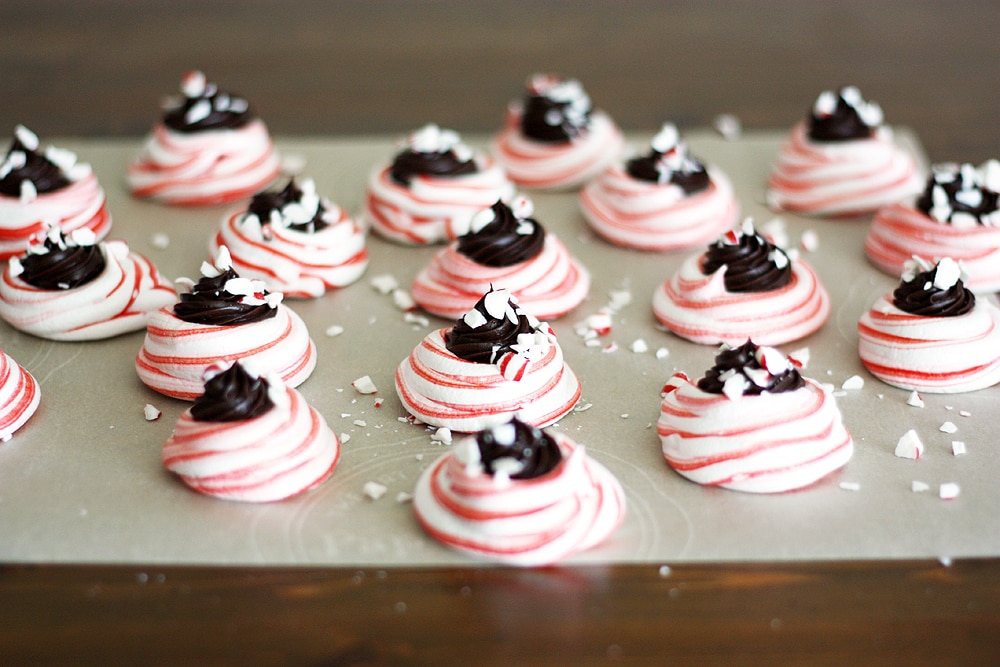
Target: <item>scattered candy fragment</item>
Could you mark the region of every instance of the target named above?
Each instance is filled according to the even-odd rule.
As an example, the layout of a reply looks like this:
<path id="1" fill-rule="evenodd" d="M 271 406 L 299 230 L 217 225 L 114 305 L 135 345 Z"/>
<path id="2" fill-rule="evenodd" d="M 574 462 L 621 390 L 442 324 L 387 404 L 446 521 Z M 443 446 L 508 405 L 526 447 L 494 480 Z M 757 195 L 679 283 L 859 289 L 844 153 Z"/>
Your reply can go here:
<path id="1" fill-rule="evenodd" d="M 154 421 L 158 419 L 162 415 L 161 411 L 151 404 L 146 403 L 144 407 L 144 416 L 147 421 Z"/>
<path id="2" fill-rule="evenodd" d="M 953 482 L 942 483 L 939 488 L 939 497 L 944 500 L 951 500 L 957 498 L 960 493 L 960 488 L 958 484 Z"/>
<path id="3" fill-rule="evenodd" d="M 396 278 L 390 274 L 380 274 L 371 278 L 370 283 L 378 292 L 384 295 L 388 295 L 398 288 L 399 284 Z"/>
<path id="4" fill-rule="evenodd" d="M 950 421 L 946 421 L 939 426 L 939 431 L 950 434 L 956 433 L 958 429 L 954 423 Z"/>
<path id="5" fill-rule="evenodd" d="M 843 382 L 842 389 L 849 390 L 857 390 L 863 388 L 864 384 L 864 379 L 858 375 L 854 375 L 849 378 Z"/>
<path id="6" fill-rule="evenodd" d="M 364 483 L 363 489 L 363 493 L 372 500 L 379 500 L 387 491 L 387 487 L 379 483 L 372 481 Z"/>
<path id="7" fill-rule="evenodd" d="M 956 456 L 964 455 L 966 452 L 966 446 L 964 441 L 956 441 L 951 442 L 953 455 Z"/>
<path id="8" fill-rule="evenodd" d="M 840 489 L 850 491 L 859 491 L 861 487 L 859 483 L 855 482 L 840 482 L 839 487 Z"/>
<path id="9" fill-rule="evenodd" d="M 924 451 L 924 446 L 915 431 L 911 429 L 905 433 L 898 441 L 894 452 L 896 457 L 918 460 Z"/>
<path id="10" fill-rule="evenodd" d="M 921 396 L 916 391 L 912 391 L 908 398 L 906 402 L 908 406 L 909 405 L 913 407 L 923 408 L 925 404 Z"/>
<path id="11" fill-rule="evenodd" d="M 373 394 L 377 392 L 377 388 L 369 376 L 365 375 L 353 381 L 352 386 L 361 394 Z"/>
<path id="12" fill-rule="evenodd" d="M 915 480 L 911 482 L 911 491 L 915 493 L 919 493 L 928 491 L 930 487 L 927 483 L 921 481 Z"/>
<path id="13" fill-rule="evenodd" d="M 341 335 L 344 331 L 344 327 L 340 325 L 332 325 L 325 330 L 325 335 L 331 337 L 335 337 Z"/>

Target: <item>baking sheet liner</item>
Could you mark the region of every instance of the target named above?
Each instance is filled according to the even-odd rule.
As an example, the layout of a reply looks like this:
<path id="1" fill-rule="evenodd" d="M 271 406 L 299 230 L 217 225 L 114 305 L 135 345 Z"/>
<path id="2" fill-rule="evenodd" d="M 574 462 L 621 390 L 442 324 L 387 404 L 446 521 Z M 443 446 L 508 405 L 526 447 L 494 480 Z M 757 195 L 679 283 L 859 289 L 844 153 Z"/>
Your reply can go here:
<path id="1" fill-rule="evenodd" d="M 999 422 L 994 416 L 1000 388 L 953 396 L 925 395 L 923 409 L 906 405 L 909 392 L 884 385 L 864 370 L 857 356 L 856 319 L 897 280 L 873 270 L 863 256 L 862 241 L 870 219 L 824 220 L 782 215 L 793 243 L 808 229 L 818 234 L 819 249 L 803 253 L 830 291 L 834 310 L 824 329 L 805 340 L 782 347 L 787 352 L 807 345 L 812 357 L 804 374 L 837 386 L 856 374 L 865 379 L 862 389 L 846 390 L 837 399 L 857 449 L 847 467 L 809 488 L 784 494 L 759 496 L 697 486 L 674 473 L 663 461 L 655 426 L 663 382 L 678 369 L 698 378 L 711 364 L 717 349 L 686 342 L 657 328 L 651 310 L 651 293 L 694 250 L 660 254 L 624 250 L 602 242 L 586 228 L 574 194 L 533 194 L 538 221 L 559 236 L 594 275 L 589 300 L 554 325 L 568 362 L 582 380 L 584 410 L 567 415 L 558 425 L 615 474 L 626 489 L 628 508 L 624 525 L 604 544 L 567 562 L 578 563 L 933 558 L 1000 555 Z M 0 448 L 0 562 L 40 562 L 392 566 L 480 564 L 434 542 L 422 532 L 405 497 L 419 475 L 448 446 L 432 441 L 429 429 L 398 421 L 404 414 L 393 389 L 394 369 L 429 330 L 449 323 L 431 316 L 427 325 L 408 323 L 391 299 L 372 288 L 371 278 L 390 273 L 405 287 L 440 247 L 404 248 L 370 236 L 371 267 L 358 283 L 313 301 L 285 301 L 306 320 L 319 352 L 318 368 L 300 390 L 338 432 L 350 435 L 334 475 L 320 488 L 291 500 L 265 505 L 225 502 L 196 494 L 160 466 L 160 448 L 186 404 L 159 395 L 140 384 L 132 366 L 143 332 L 90 343 L 56 343 L 33 338 L 0 323 L 0 346 L 41 381 L 42 403 L 32 420 Z M 197 277 L 210 237 L 229 208 L 177 209 L 131 199 L 124 186 L 125 163 L 139 150 L 141 140 L 42 140 L 71 149 L 92 165 L 107 192 L 114 223 L 111 235 L 151 258 L 168 278 Z M 360 210 L 368 170 L 393 155 L 396 136 L 277 140 L 282 154 L 306 160 L 303 175 L 315 178 L 319 192 L 353 213 Z M 729 142 L 705 131 L 685 135 L 693 154 L 724 169 L 732 178 L 744 212 L 762 225 L 776 216 L 763 206 L 764 183 L 784 133 L 759 132 Z M 627 290 L 633 300 L 615 315 L 612 332 L 591 348 L 574 331 L 574 325 L 607 304 L 613 290 Z M 912 427 L 927 446 L 919 462 L 894 457 L 896 440 Z M 356 393 L 350 382 L 368 374 L 379 389 L 375 396 Z M 938 498 L 939 485 L 954 482 L 961 487 L 956 500 Z M 387 493 L 375 501 L 363 492 L 367 481 L 385 485 Z M 159 421 L 145 421 L 143 409 L 148 402 L 163 411 Z M 913 134 L 899 132 L 900 141 L 921 154 Z M 952 440 L 964 441 L 968 453 L 953 456 Z M 169 247 L 155 248 L 154 234 L 167 234 Z M 954 435 L 938 430 L 945 421 L 958 426 Z M 646 352 L 631 351 L 638 338 L 649 344 Z M 487 137 L 465 137 L 473 146 L 485 146 Z M 333 324 L 344 327 L 340 336 L 325 335 Z M 913 492 L 914 480 L 928 484 L 927 492 Z M 670 351 L 665 359 L 655 357 L 658 347 Z"/>

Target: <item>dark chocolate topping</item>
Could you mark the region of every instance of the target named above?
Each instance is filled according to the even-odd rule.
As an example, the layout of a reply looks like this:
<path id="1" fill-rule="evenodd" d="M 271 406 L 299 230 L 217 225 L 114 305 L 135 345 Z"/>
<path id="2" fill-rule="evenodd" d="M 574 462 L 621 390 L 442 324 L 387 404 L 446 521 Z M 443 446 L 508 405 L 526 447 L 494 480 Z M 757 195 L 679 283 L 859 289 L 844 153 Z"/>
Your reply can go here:
<path id="1" fill-rule="evenodd" d="M 519 471 L 509 474 L 509 478 L 521 480 L 538 478 L 554 470 L 562 460 L 562 452 L 554 439 L 539 429 L 514 418 L 509 423 L 485 430 L 475 436 L 484 470 L 491 475 L 497 473 L 496 462 L 503 459 L 512 459 L 522 465 Z"/>
<path id="2" fill-rule="evenodd" d="M 193 133 L 215 129 L 236 129 L 247 125 L 255 116 L 246 100 L 221 90 L 214 83 L 206 83 L 201 75 L 188 73 L 184 83 L 185 94 L 166 110 L 163 120 L 164 125 L 178 132 L 185 133 Z M 189 80 L 200 78 L 203 85 L 189 86 Z"/>
<path id="3" fill-rule="evenodd" d="M 983 185 L 972 165 L 938 165 L 928 179 L 925 189 L 916 201 L 916 208 L 926 215 L 931 216 L 941 222 L 951 222 L 956 213 L 972 215 L 980 226 L 985 224 L 983 217 L 996 211 L 1000 205 L 1000 194 Z M 937 191 L 939 201 L 935 203 L 935 191 Z"/>
<path id="4" fill-rule="evenodd" d="M 810 111 L 808 133 L 809 138 L 818 141 L 833 142 L 866 139 L 872 136 L 874 128 L 864 121 L 858 109 L 844 98 L 844 89 L 840 90 L 836 97 L 836 105 L 831 113 L 817 113 L 814 109 Z"/>
<path id="5" fill-rule="evenodd" d="M 589 126 L 591 111 L 591 104 L 589 99 L 576 82 L 564 82 L 543 77 L 537 81 L 545 81 L 546 85 L 537 88 L 533 81 L 524 99 L 520 125 L 522 135 L 537 141 L 547 143 L 567 143 L 585 132 Z M 547 92 L 552 85 L 558 85 L 572 83 L 578 87 L 577 94 L 570 99 L 555 99 Z"/>
<path id="6" fill-rule="evenodd" d="M 409 185 L 414 176 L 425 175 L 437 177 L 455 177 L 477 173 L 478 168 L 473 157 L 463 160 L 452 149 L 432 152 L 421 152 L 408 148 L 397 154 L 390 169 L 390 175 L 393 180 L 402 185 Z"/>
<path id="7" fill-rule="evenodd" d="M 246 213 L 255 215 L 263 226 L 268 224 L 271 219 L 271 212 L 276 211 L 280 214 L 283 208 L 288 204 L 302 202 L 303 191 L 295 183 L 293 176 L 283 190 L 264 191 L 254 195 Z M 288 228 L 304 232 L 317 232 L 329 226 L 323 216 L 327 212 L 321 201 L 312 219 L 306 222 L 287 224 Z"/>
<path id="8" fill-rule="evenodd" d="M 633 178 L 650 182 L 664 184 L 669 183 L 679 186 L 688 196 L 709 188 L 710 179 L 707 171 L 703 164 L 694 158 L 686 157 L 683 167 L 678 170 L 671 169 L 663 158 L 664 154 L 652 149 L 649 154 L 628 160 L 626 164 L 626 170 Z"/>
<path id="9" fill-rule="evenodd" d="M 265 379 L 251 376 L 239 362 L 235 362 L 229 369 L 217 374 L 205 383 L 204 393 L 195 400 L 190 410 L 191 416 L 195 421 L 212 422 L 230 422 L 250 419 L 264 414 L 275 406 L 268 395 L 268 384 Z"/>
<path id="10" fill-rule="evenodd" d="M 471 232 L 460 237 L 457 246 L 458 252 L 479 264 L 492 267 L 502 267 L 511 266 L 528 260 L 538 255 L 543 249 L 545 237 L 544 228 L 532 218 L 517 218 L 510 206 L 498 200 L 491 208 L 495 219 L 477 232 Z"/>
<path id="11" fill-rule="evenodd" d="M 225 291 L 224 286 L 228 280 L 240 277 L 230 268 L 215 277 L 203 277 L 194 287 L 192 291 L 180 295 L 180 301 L 174 304 L 174 312 L 177 317 L 187 322 L 200 324 L 222 326 L 232 326 L 258 322 L 276 315 L 277 309 L 265 303 L 261 305 L 242 303 L 243 296 Z M 261 294 L 266 296 L 266 291 Z"/>
<path id="12" fill-rule="evenodd" d="M 41 194 L 55 191 L 66 187 L 70 182 L 63 170 L 39 152 L 27 148 L 19 139 L 15 138 L 5 158 L 4 163 L 13 165 L 11 169 L 0 178 L 0 194 L 13 197 L 19 197 L 21 192 L 21 182 L 26 181 L 31 181 L 37 193 Z M 13 155 L 19 153 L 24 155 L 23 165 L 14 166 Z"/>
<path id="13" fill-rule="evenodd" d="M 726 381 L 734 372 L 743 376 L 746 381 L 743 390 L 743 395 L 758 395 L 764 392 L 778 393 L 796 390 L 804 386 L 805 382 L 795 367 L 789 363 L 783 371 L 773 375 L 763 367 L 758 359 L 758 346 L 749 340 L 741 346 L 733 348 L 724 345 L 715 359 L 715 364 L 697 383 L 698 388 L 709 393 L 722 394 Z"/>
<path id="14" fill-rule="evenodd" d="M 106 260 L 103 253 L 98 245 L 77 245 L 66 242 L 60 233 L 54 239 L 52 234 L 44 241 L 44 247 L 47 252 L 41 253 L 30 251 L 19 258 L 24 271 L 18 276 L 25 282 L 40 289 L 51 290 L 66 290 L 75 288 L 90 282 L 98 277 L 105 270 Z"/>
<path id="15" fill-rule="evenodd" d="M 910 314 L 935 317 L 949 317 L 962 315 L 971 311 L 975 305 L 975 296 L 959 278 L 949 289 L 940 289 L 933 284 L 938 270 L 936 266 L 932 269 L 918 273 L 911 281 L 902 281 L 893 293 L 893 302 L 896 307 Z"/>
<path id="16" fill-rule="evenodd" d="M 702 272 L 706 275 L 711 275 L 724 265 L 727 267 L 724 275 L 726 290 L 730 292 L 758 292 L 775 290 L 788 284 L 792 276 L 791 263 L 784 251 L 772 244 L 756 233 L 735 234 L 740 237 L 738 243 L 732 244 L 721 239 L 710 246 L 702 259 Z M 735 232 L 731 232 L 723 238 L 731 240 Z"/>
<path id="17" fill-rule="evenodd" d="M 512 346 L 516 344 L 519 334 L 534 332 L 536 324 L 513 303 L 508 302 L 508 311 L 516 314 L 516 323 L 507 316 L 498 318 L 491 315 L 486 308 L 487 293 L 475 304 L 474 309 L 482 315 L 485 322 L 474 328 L 466 322 L 467 316 L 460 319 L 444 336 L 447 349 L 460 358 L 475 363 L 494 363 L 503 355 L 512 350 Z"/>

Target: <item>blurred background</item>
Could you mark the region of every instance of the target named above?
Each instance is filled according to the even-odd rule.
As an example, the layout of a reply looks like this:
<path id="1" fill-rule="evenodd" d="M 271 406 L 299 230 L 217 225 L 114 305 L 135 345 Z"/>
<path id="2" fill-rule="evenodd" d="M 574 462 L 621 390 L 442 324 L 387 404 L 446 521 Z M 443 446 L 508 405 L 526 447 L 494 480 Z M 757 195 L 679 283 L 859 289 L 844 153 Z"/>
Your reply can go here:
<path id="1" fill-rule="evenodd" d="M 42 136 L 140 136 L 158 118 L 160 99 L 177 91 L 183 72 L 197 67 L 222 87 L 247 97 L 276 135 L 401 134 L 430 121 L 468 133 L 498 129 L 508 100 L 519 97 L 527 75 L 541 70 L 579 78 L 595 102 L 628 130 L 652 131 L 671 119 L 683 130 L 709 125 L 718 113 L 736 113 L 746 129 L 784 129 L 802 118 L 820 90 L 852 83 L 883 107 L 888 123 L 914 128 L 932 160 L 982 161 L 1000 154 L 1000 3 L 991 0 L 862 2 L 857 0 L 743 2 L 731 1 L 623 2 L 591 0 L 543 0 L 532 2 L 443 1 L 87 0 L 3 0 L 0 4 L 0 137 L 22 122 Z"/>

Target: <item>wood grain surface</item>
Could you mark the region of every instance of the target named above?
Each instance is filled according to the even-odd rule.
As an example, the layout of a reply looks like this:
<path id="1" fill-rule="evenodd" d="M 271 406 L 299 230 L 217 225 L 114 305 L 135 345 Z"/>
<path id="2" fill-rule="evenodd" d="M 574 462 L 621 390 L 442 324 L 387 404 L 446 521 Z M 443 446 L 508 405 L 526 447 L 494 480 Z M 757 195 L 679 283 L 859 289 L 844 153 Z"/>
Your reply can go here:
<path id="1" fill-rule="evenodd" d="M 400 134 L 431 121 L 466 132 L 498 128 L 506 105 L 533 71 L 555 71 L 581 79 L 594 101 L 630 130 L 651 131 L 669 119 L 684 129 L 707 126 L 720 113 L 735 113 L 747 128 L 784 128 L 802 118 L 818 91 L 852 82 L 883 106 L 888 122 L 913 128 L 933 161 L 980 161 L 1000 155 L 1000 8 L 995 1 L 657 2 L 546 1 L 530 3 L 410 1 L 372 2 L 9 0 L 0 3 L 0 136 L 22 122 L 43 136 L 140 136 L 157 117 L 160 98 L 175 91 L 183 71 L 194 68 L 250 99 L 276 135 Z M 1000 560 L 953 562 L 864 562 L 685 565 L 513 570 L 503 568 L 355 570 L 300 568 L 222 568 L 51 566 L 12 563 L 0 567 L 0 661 L 4 664 L 73 664 L 569 665 L 760 664 L 997 664 L 1000 659 Z"/>

